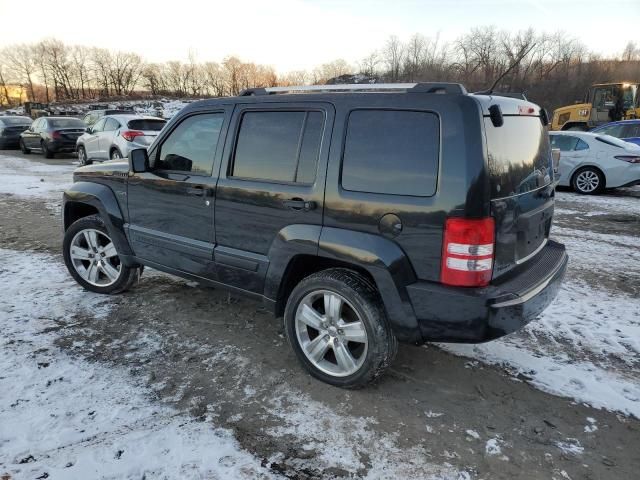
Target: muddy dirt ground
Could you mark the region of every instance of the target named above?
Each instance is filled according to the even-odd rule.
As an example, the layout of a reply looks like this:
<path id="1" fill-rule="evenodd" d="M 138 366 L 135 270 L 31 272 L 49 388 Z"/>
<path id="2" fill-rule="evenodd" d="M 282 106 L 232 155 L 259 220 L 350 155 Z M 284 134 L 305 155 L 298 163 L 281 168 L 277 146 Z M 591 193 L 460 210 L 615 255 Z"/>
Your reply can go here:
<path id="1" fill-rule="evenodd" d="M 110 316 L 98 320 L 86 315 L 59 321 L 56 345 L 72 356 L 121 368 L 152 389 L 156 402 L 169 403 L 197 418 L 214 417 L 216 424 L 231 429 L 242 446 L 260 458 L 273 471 L 297 479 L 364 476 L 383 456 L 418 467 L 422 459 L 434 464 L 448 464 L 470 473 L 471 478 L 512 479 L 634 479 L 640 470 L 640 421 L 633 417 L 593 408 L 538 390 L 521 378 L 515 378 L 502 369 L 450 354 L 437 347 L 402 345 L 391 370 L 375 386 L 355 392 L 332 388 L 313 379 L 299 366 L 284 337 L 281 319 L 275 319 L 256 302 L 147 270 L 134 290 L 116 297 Z M 61 260 L 61 215 L 54 203 L 0 194 L 0 247 L 11 250 L 49 252 Z M 573 214 L 589 208 L 582 198 L 558 200 L 557 227 L 608 233 L 615 232 L 640 239 L 640 211 L 596 215 L 587 226 Z M 598 273 L 575 271 L 594 285 L 601 281 L 632 294 L 639 295 L 639 285 L 621 278 L 599 278 Z M 349 455 L 356 455 L 362 466 L 355 472 L 340 466 L 340 451 L 335 445 L 349 445 Z M 489 438 L 500 439 L 501 455 L 488 454 L 486 443 Z M 585 418 L 594 418 L 599 426 L 597 433 L 585 433 Z M 584 451 L 578 453 L 562 446 L 570 439 L 578 439 Z M 616 192 L 610 198 L 637 196 L 637 190 Z M 366 429 L 358 423 L 360 418 L 366 419 Z M 48 162 L 61 163 L 72 159 L 58 159 Z"/>

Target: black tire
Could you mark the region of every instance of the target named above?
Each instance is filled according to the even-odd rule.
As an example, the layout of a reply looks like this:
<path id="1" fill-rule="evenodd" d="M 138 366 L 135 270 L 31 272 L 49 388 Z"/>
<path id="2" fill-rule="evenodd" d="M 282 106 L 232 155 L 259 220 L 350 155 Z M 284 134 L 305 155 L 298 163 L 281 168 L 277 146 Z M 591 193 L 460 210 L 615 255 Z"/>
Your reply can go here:
<path id="1" fill-rule="evenodd" d="M 23 154 L 30 154 L 31 150 L 25 146 L 24 141 L 21 137 L 19 144 L 20 144 L 20 149 Z"/>
<path id="2" fill-rule="evenodd" d="M 118 148 L 113 148 L 110 152 L 109 158 L 112 160 L 121 159 L 123 158 L 122 154 L 119 150 Z M 116 155 L 117 153 L 117 157 Z"/>
<path id="3" fill-rule="evenodd" d="M 119 277 L 113 284 L 104 287 L 93 285 L 82 278 L 74 266 L 70 255 L 71 243 L 78 232 L 87 229 L 92 229 L 100 231 L 107 235 L 109 234 L 101 218 L 97 215 L 91 215 L 80 219 L 73 223 L 67 230 L 64 235 L 63 246 L 63 257 L 68 270 L 76 282 L 86 289 L 97 293 L 106 294 L 115 294 L 123 292 L 131 288 L 137 281 L 139 277 L 139 268 L 122 265 Z"/>
<path id="4" fill-rule="evenodd" d="M 77 151 L 78 159 L 81 165 L 89 165 L 92 163 L 88 158 L 84 146 L 81 145 L 77 147 Z"/>
<path id="5" fill-rule="evenodd" d="M 397 340 L 390 327 L 379 292 L 364 276 L 347 269 L 337 268 L 318 272 L 302 280 L 293 290 L 287 302 L 284 317 L 284 325 L 288 340 L 299 360 L 311 375 L 326 383 L 343 388 L 362 388 L 375 380 L 390 366 L 397 352 Z M 356 311 L 365 327 L 367 335 L 367 349 L 364 361 L 356 372 L 348 376 L 339 377 L 328 374 L 318 368 L 308 359 L 299 342 L 296 332 L 296 312 L 301 301 L 308 295 L 318 290 L 333 292 L 345 298 Z"/>
<path id="6" fill-rule="evenodd" d="M 574 190 L 578 193 L 586 195 L 592 195 L 601 193 L 605 187 L 605 178 L 601 171 L 594 167 L 583 167 L 576 171 L 573 176 L 571 183 Z M 591 183 L 586 184 L 585 179 L 587 178 L 591 179 Z M 593 189 L 593 182 L 598 183 Z"/>
<path id="7" fill-rule="evenodd" d="M 48 146 L 47 142 L 43 140 L 42 142 L 41 140 L 41 146 L 42 152 L 45 158 L 49 159 L 54 158 L 55 153 L 51 151 Z"/>

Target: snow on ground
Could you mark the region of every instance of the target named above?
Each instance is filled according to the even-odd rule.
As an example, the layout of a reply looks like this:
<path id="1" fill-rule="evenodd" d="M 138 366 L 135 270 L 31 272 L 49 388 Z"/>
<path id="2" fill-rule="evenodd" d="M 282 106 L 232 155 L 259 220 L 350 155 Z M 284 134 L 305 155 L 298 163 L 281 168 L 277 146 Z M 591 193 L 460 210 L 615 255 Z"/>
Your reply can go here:
<path id="1" fill-rule="evenodd" d="M 585 230 L 553 226 L 552 236 L 566 245 L 570 258 L 569 268 L 563 286 L 556 299 L 539 318 L 520 331 L 492 342 L 478 345 L 440 344 L 447 351 L 503 367 L 513 374 L 525 376 L 534 386 L 553 394 L 569 397 L 596 407 L 622 412 L 640 418 L 640 299 L 637 294 L 624 293 L 621 288 L 614 288 L 623 278 L 637 286 L 640 281 L 640 237 L 597 233 Z M 630 211 L 633 204 L 637 215 L 640 202 L 638 198 L 594 197 L 578 197 L 591 200 L 597 208 L 613 212 Z M 632 284 L 628 289 L 637 293 Z M 605 278 L 611 281 L 605 285 Z"/>
<path id="2" fill-rule="evenodd" d="M 55 332 L 95 317 L 104 318 L 110 314 L 110 298 L 82 291 L 71 279 L 63 266 L 51 255 L 0 249 L 0 283 L 7 286 L 0 291 L 0 328 L 4 331 L 0 346 L 0 475 L 7 471 L 15 478 L 35 478 L 47 473 L 49 479 L 68 478 L 178 478 L 182 479 L 197 478 L 275 478 L 274 474 L 261 466 L 260 461 L 240 448 L 229 431 L 214 427 L 210 416 L 203 423 L 173 409 L 153 402 L 150 398 L 158 385 L 147 387 L 135 382 L 125 369 L 105 366 L 69 356 L 54 346 Z M 422 447 L 399 449 L 395 436 L 375 433 L 371 419 L 340 414 L 302 393 L 282 385 L 268 400 L 271 414 L 282 422 L 264 431 L 266 435 L 291 437 L 294 444 L 318 453 L 313 460 L 290 460 L 293 468 L 314 467 L 321 471 L 330 467 L 356 472 L 363 467 L 363 455 L 371 459 L 366 478 L 456 480 L 471 478 L 467 472 L 458 470 L 448 464 L 436 465 Z M 151 335 L 141 335 L 140 341 L 152 352 L 162 340 Z M 233 356 L 234 366 L 241 360 L 231 348 L 217 351 L 217 355 Z M 279 462 L 285 457 L 276 453 L 268 462 Z M 244 390 L 249 397 L 256 394 L 250 390 Z"/>
<path id="3" fill-rule="evenodd" d="M 29 198 L 43 198 L 53 200 L 61 200 L 62 192 L 72 184 L 72 172 L 78 166 L 69 164 L 51 165 L 32 161 L 28 161 L 23 158 L 5 155 L 0 155 L 0 194 L 7 194 Z"/>
<path id="4" fill-rule="evenodd" d="M 53 346 L 54 331 L 79 320 L 85 311 L 94 316 L 109 315 L 109 298 L 84 292 L 74 284 L 64 269 L 48 255 L 23 253 L 0 249 L 0 320 L 3 333 L 0 348 L 0 473 L 9 473 L 15 478 L 60 478 L 194 478 L 272 478 L 271 474 L 260 465 L 260 461 L 240 448 L 228 430 L 213 428 L 211 421 L 199 422 L 170 408 L 152 403 L 144 387 L 132 382 L 126 372 L 69 357 Z"/>
<path id="5" fill-rule="evenodd" d="M 581 195 L 574 192 L 562 191 L 556 191 L 556 199 L 563 204 L 563 208 L 567 204 L 573 204 L 587 208 L 592 213 L 607 213 L 611 212 L 622 213 L 638 213 L 639 207 L 640 188 L 636 187 L 620 189 L 615 192 L 619 193 L 626 192 L 630 196 L 618 196 L 610 194 L 604 195 Z"/>

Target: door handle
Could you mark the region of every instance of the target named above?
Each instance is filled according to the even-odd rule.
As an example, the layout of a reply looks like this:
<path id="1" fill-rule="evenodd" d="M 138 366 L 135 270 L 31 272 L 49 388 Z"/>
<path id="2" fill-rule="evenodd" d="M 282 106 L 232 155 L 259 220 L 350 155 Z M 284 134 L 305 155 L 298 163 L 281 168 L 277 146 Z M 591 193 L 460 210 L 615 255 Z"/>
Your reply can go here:
<path id="1" fill-rule="evenodd" d="M 285 207 L 291 210 L 302 211 L 308 211 L 312 210 L 316 208 L 316 202 L 312 201 L 306 201 L 300 198 L 294 198 L 289 200 L 285 200 L 283 203 Z"/>
<path id="2" fill-rule="evenodd" d="M 192 187 L 188 187 L 186 190 L 187 194 L 195 196 L 205 196 L 206 190 L 203 186 L 196 186 Z"/>

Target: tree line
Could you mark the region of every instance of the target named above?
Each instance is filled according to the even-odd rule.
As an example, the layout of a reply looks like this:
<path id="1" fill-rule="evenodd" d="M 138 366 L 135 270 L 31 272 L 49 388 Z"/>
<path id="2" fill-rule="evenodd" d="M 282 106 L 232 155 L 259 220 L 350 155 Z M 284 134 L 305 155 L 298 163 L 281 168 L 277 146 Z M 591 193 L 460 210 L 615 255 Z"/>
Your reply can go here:
<path id="1" fill-rule="evenodd" d="M 235 95 L 245 88 L 301 84 L 322 84 L 342 77 L 371 82 L 453 81 L 463 83 L 470 91 L 486 89 L 500 78 L 495 90 L 526 92 L 529 98 L 551 109 L 580 98 L 591 83 L 627 80 L 640 81 L 640 48 L 631 41 L 618 57 L 606 58 L 588 50 L 583 43 L 560 32 L 551 34 L 530 29 L 514 33 L 490 27 L 476 27 L 452 42 L 442 42 L 438 35 L 431 37 L 416 33 L 405 41 L 393 35 L 379 48 L 353 64 L 341 59 L 321 65 L 309 71 L 297 71 L 279 74 L 271 66 L 242 61 L 233 55 L 218 61 L 199 62 L 192 53 L 187 61 L 147 62 L 139 54 L 85 46 L 67 45 L 57 39 L 47 39 L 34 44 L 11 45 L 0 50 L 0 105 L 9 105 L 25 100 L 45 102 L 77 101 L 145 95 L 199 98 L 209 96 Z"/>

